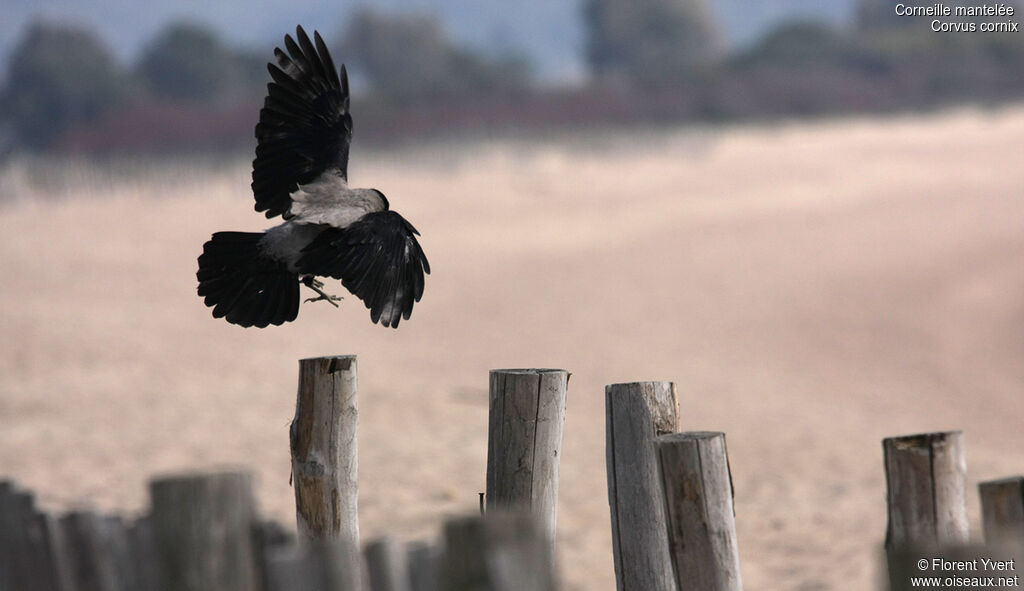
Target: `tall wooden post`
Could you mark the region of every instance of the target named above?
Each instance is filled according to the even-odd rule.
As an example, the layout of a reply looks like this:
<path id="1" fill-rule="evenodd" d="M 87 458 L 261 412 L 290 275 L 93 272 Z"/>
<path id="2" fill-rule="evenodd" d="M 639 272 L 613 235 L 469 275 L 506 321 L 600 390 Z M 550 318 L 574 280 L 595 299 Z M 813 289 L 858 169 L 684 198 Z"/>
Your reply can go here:
<path id="1" fill-rule="evenodd" d="M 617 589 L 621 591 L 676 591 L 668 543 L 665 507 L 654 444 L 655 436 L 676 432 L 678 428 L 678 412 L 674 385 L 670 382 L 639 382 L 606 386 L 606 463 Z"/>
<path id="2" fill-rule="evenodd" d="M 688 432 L 661 436 L 655 439 L 665 500 L 669 541 L 676 582 L 680 591 L 742 591 L 738 547 L 736 539 L 732 484 L 724 432 Z"/>
<path id="3" fill-rule="evenodd" d="M 300 361 L 298 390 L 295 415 L 290 431 L 293 485 L 295 491 L 297 523 L 300 538 L 326 542 L 339 541 L 345 568 L 352 569 L 358 588 L 359 558 L 357 428 L 358 424 L 357 369 L 356 355 L 304 359 Z"/>
<path id="4" fill-rule="evenodd" d="M 488 455 L 486 477 L 486 501 L 489 509 L 524 510 L 532 512 L 538 519 L 544 533 L 553 543 L 557 518 L 558 476 L 569 372 L 559 369 L 508 369 L 490 371 Z"/>

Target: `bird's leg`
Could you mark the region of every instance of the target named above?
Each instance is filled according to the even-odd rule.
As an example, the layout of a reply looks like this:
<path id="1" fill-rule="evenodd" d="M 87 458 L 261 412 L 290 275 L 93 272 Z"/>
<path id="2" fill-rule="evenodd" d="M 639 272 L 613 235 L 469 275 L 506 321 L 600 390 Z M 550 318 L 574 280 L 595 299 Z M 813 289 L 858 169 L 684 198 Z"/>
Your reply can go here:
<path id="1" fill-rule="evenodd" d="M 329 294 L 322 290 L 324 284 L 316 279 L 311 275 L 302 278 L 302 283 L 319 294 L 319 296 L 315 298 L 309 298 L 304 301 L 307 302 L 326 301 L 335 307 L 340 307 L 336 302 L 344 298 L 338 296 Z"/>

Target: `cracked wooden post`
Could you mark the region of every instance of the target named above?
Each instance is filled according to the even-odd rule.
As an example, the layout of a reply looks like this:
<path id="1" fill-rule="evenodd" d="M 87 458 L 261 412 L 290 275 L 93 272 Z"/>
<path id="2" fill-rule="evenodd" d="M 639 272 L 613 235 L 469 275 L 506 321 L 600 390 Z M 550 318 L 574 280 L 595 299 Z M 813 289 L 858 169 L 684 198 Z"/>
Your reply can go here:
<path id="1" fill-rule="evenodd" d="M 290 431 L 293 484 L 296 502 L 297 526 L 300 538 L 313 541 L 338 542 L 346 568 L 350 569 L 358 586 L 360 558 L 357 505 L 358 487 L 357 435 L 358 416 L 356 355 L 300 359 L 298 392 L 295 415 Z"/>
<path id="2" fill-rule="evenodd" d="M 489 426 L 486 480 L 486 503 L 488 509 L 527 510 L 535 515 L 543 533 L 554 543 L 557 517 L 558 476 L 569 373 L 561 369 L 506 369 L 490 371 L 489 384 Z"/>
<path id="3" fill-rule="evenodd" d="M 676 582 L 680 591 L 738 591 L 742 589 L 735 525 L 732 484 L 724 432 L 687 432 L 661 436 L 655 441 L 665 499 L 669 541 Z"/>
<path id="4" fill-rule="evenodd" d="M 966 544 L 968 537 L 968 524 L 966 506 L 966 463 L 961 431 L 952 431 L 887 438 L 883 440 L 884 461 L 887 487 L 888 520 L 885 543 L 890 581 L 892 589 L 904 589 L 910 577 L 922 575 L 915 562 L 929 551 Z"/>
<path id="5" fill-rule="evenodd" d="M 674 384 L 670 382 L 641 382 L 606 385 L 606 464 L 616 580 L 618 591 L 676 591 L 669 549 L 665 507 L 654 444 L 655 436 L 673 433 L 678 430 L 678 410 Z"/>

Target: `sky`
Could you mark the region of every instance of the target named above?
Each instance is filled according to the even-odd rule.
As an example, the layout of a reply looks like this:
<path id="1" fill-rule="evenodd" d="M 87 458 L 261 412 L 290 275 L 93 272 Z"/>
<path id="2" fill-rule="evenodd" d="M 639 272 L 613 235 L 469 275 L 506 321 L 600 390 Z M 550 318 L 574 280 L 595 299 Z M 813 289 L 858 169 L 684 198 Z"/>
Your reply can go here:
<path id="1" fill-rule="evenodd" d="M 26 25 L 39 18 L 87 26 L 95 30 L 122 61 L 129 64 L 168 22 L 185 19 L 210 25 L 234 45 L 255 48 L 274 46 L 299 23 L 328 35 L 338 35 L 347 14 L 357 7 L 367 5 L 383 11 L 411 11 L 436 14 L 456 43 L 489 53 L 516 53 L 526 57 L 544 82 L 575 81 L 583 75 L 584 38 L 579 16 L 581 0 L 520 0 L 514 3 L 503 0 L 337 0 L 330 2 L 307 0 L 153 0 L 141 3 L 136 0 L 1 0 L 5 17 L 0 22 L 0 54 L 5 72 L 9 54 L 16 45 Z M 733 45 L 749 44 L 776 22 L 795 17 L 820 20 L 836 24 L 845 23 L 853 0 L 708 0 Z"/>

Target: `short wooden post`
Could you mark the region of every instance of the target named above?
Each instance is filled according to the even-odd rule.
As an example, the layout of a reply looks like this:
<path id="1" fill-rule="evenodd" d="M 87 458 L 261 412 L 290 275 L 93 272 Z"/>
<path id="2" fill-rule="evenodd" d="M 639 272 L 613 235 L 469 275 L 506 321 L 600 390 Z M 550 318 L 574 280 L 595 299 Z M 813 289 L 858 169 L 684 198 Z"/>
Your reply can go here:
<path id="1" fill-rule="evenodd" d="M 885 544 L 891 589 L 905 589 L 911 577 L 923 575 L 917 562 L 939 549 L 963 545 L 968 541 L 968 526 L 965 495 L 966 491 L 966 463 L 961 431 L 952 431 L 887 438 L 883 440 L 884 461 L 887 487 L 888 520 Z"/>
<path id="2" fill-rule="evenodd" d="M 665 500 L 669 543 L 678 591 L 738 591 L 742 589 L 735 526 L 732 484 L 724 432 L 688 432 L 661 436 L 655 439 Z"/>
<path id="3" fill-rule="evenodd" d="M 488 456 L 486 476 L 486 500 L 488 509 L 525 510 L 534 512 L 549 540 L 554 541 L 557 516 L 558 476 L 569 372 L 559 369 L 505 369 L 490 371 Z"/>
<path id="4" fill-rule="evenodd" d="M 56 555 L 55 528 L 51 517 L 36 511 L 34 497 L 31 493 L 17 490 L 13 482 L 0 483 L 0 591 L 48 591 L 59 588 L 62 582 L 58 572 L 61 568 Z"/>
<path id="5" fill-rule="evenodd" d="M 954 431 L 887 438 L 883 442 L 888 498 L 888 520 L 886 547 L 928 544 L 962 544 L 968 540 L 968 526 L 965 497 L 966 491 L 966 463 L 961 431 Z"/>
<path id="6" fill-rule="evenodd" d="M 136 591 L 158 591 L 160 582 L 159 578 L 157 553 L 151 515 L 145 515 L 137 519 L 127 527 L 126 534 L 128 542 L 129 559 L 131 561 L 134 579 L 129 588 Z"/>
<path id="7" fill-rule="evenodd" d="M 268 556 L 281 548 L 295 546 L 295 537 L 278 522 L 271 520 L 264 520 L 255 524 L 253 530 L 253 542 L 257 565 L 257 574 L 259 581 L 259 588 L 264 591 L 268 591 L 268 578 L 269 574 L 267 568 Z"/>
<path id="8" fill-rule="evenodd" d="M 135 566 L 130 557 L 129 542 L 126 529 L 122 521 L 115 517 L 105 518 L 90 512 L 73 512 L 61 518 L 59 522 L 63 538 L 63 546 L 73 589 L 86 589 L 96 591 L 120 591 L 124 589 L 138 589 L 135 578 Z"/>
<path id="9" fill-rule="evenodd" d="M 370 591 L 409 591 L 409 578 L 406 566 L 406 559 L 404 548 L 391 538 L 383 538 L 367 544 L 364 550 L 367 582 Z"/>
<path id="10" fill-rule="evenodd" d="M 252 540 L 252 529 L 255 517 L 252 477 L 249 473 L 227 472 L 212 474 L 161 478 L 150 482 L 153 533 L 156 548 L 161 591 L 255 591 L 257 581 Z"/>
<path id="11" fill-rule="evenodd" d="M 265 567 L 266 577 L 265 591 L 362 591 L 357 581 L 358 573 L 351 570 L 348 560 L 353 550 L 346 547 L 346 542 L 338 540 L 309 540 L 302 545 L 277 546 L 268 550 Z"/>
<path id="12" fill-rule="evenodd" d="M 439 551 L 434 547 L 424 542 L 409 543 L 407 561 L 409 576 L 410 591 L 439 591 Z"/>
<path id="13" fill-rule="evenodd" d="M 675 591 L 675 584 L 668 544 L 665 507 L 653 441 L 656 436 L 678 431 L 678 412 L 674 385 L 670 382 L 642 382 L 607 385 L 606 390 L 606 463 L 617 589 L 621 591 Z"/>
<path id="14" fill-rule="evenodd" d="M 1010 546 L 1019 549 L 1024 547 L 1024 477 L 1016 476 L 1003 479 L 988 481 L 979 484 L 982 520 L 985 540 L 988 545 Z"/>
<path id="15" fill-rule="evenodd" d="M 494 511 L 482 517 L 473 517 L 450 520 L 445 527 L 445 550 L 441 589 L 452 591 L 500 591 L 511 590 L 554 591 L 558 589 L 550 541 L 531 514 Z"/>

